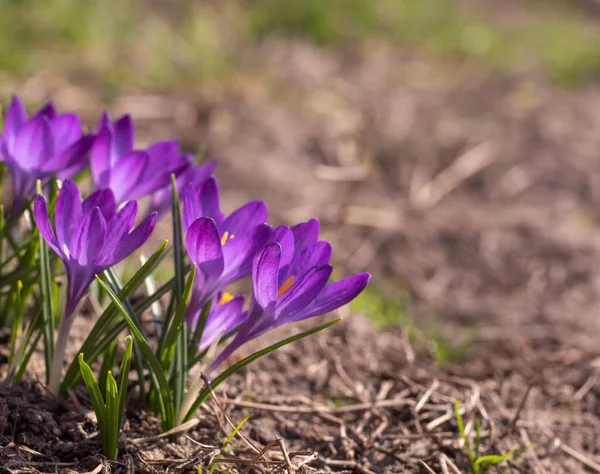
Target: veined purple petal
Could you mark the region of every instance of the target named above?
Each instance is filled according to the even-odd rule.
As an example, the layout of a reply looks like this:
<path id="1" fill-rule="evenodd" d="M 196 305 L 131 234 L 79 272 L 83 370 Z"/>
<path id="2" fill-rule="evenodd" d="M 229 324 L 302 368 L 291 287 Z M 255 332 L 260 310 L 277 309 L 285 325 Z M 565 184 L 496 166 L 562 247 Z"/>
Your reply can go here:
<path id="1" fill-rule="evenodd" d="M 158 174 L 163 174 L 166 170 L 171 168 L 176 162 L 180 166 L 190 164 L 180 152 L 180 147 L 178 142 L 174 140 L 165 140 L 153 144 L 145 150 L 150 159 L 149 164 L 143 175 L 144 179 L 151 179 Z"/>
<path id="2" fill-rule="evenodd" d="M 294 322 L 330 312 L 346 304 L 358 296 L 364 289 L 367 285 L 371 276 L 367 273 L 361 273 L 327 284 L 325 287 L 310 305 L 293 317 Z"/>
<path id="3" fill-rule="evenodd" d="M 209 347 L 218 338 L 224 336 L 242 324 L 247 314 L 243 310 L 244 300 L 244 296 L 239 296 L 226 303 L 215 303 L 211 309 L 203 332 L 199 348 L 199 351 L 203 351 Z"/>
<path id="4" fill-rule="evenodd" d="M 67 277 L 67 299 L 65 307 L 65 318 L 71 317 L 73 314 L 79 302 L 84 296 L 95 277 L 96 272 L 100 270 L 92 266 L 81 266 L 75 261 L 64 261 L 65 270 Z"/>
<path id="5" fill-rule="evenodd" d="M 273 304 L 277 299 L 278 287 L 278 275 L 281 256 L 281 246 L 277 243 L 271 243 L 258 253 L 254 259 L 253 266 L 252 276 L 254 297 L 256 301 L 262 308 L 266 308 Z"/>
<path id="6" fill-rule="evenodd" d="M 116 204 L 114 194 L 111 189 L 102 189 L 93 193 L 82 202 L 82 212 L 86 212 L 94 207 L 98 207 L 107 223 L 116 215 Z"/>
<path id="7" fill-rule="evenodd" d="M 26 170 L 30 170 L 38 168 L 48 159 L 52 156 L 51 154 L 54 148 L 53 140 L 49 128 L 47 121 L 39 118 L 33 119 L 23 126 L 19 131 L 16 136 L 13 153 L 14 158 L 22 169 Z"/>
<path id="8" fill-rule="evenodd" d="M 51 249 L 60 256 L 64 256 L 59 247 L 59 245 L 49 220 L 49 218 L 46 200 L 43 196 L 39 195 L 35 197 L 34 210 L 34 217 L 40 233 L 44 238 Z"/>
<path id="9" fill-rule="evenodd" d="M 114 192 L 116 201 L 120 203 L 130 199 L 135 199 L 140 196 L 137 190 L 140 179 L 149 160 L 148 155 L 144 152 L 136 151 L 120 159 L 110 171 L 109 186 Z"/>
<path id="10" fill-rule="evenodd" d="M 211 218 L 202 217 L 194 222 L 189 229 L 186 238 L 186 248 L 191 263 L 197 264 L 199 270 L 204 276 L 207 281 L 214 281 L 220 277 L 224 268 L 224 258 L 219 235 L 215 222 Z"/>
<path id="11" fill-rule="evenodd" d="M 105 188 L 109 186 L 110 169 L 111 165 L 112 133 L 109 128 L 103 128 L 99 132 L 94 141 L 91 151 L 90 166 L 94 185 L 98 188 Z"/>
<path id="12" fill-rule="evenodd" d="M 65 180 L 62 185 L 57 198 L 55 212 L 55 224 L 56 234 L 60 249 L 67 257 L 71 255 L 71 243 L 73 234 L 82 214 L 82 206 L 79 191 L 76 185 L 71 180 Z"/>
<path id="13" fill-rule="evenodd" d="M 220 196 L 218 182 L 214 177 L 209 179 L 202 185 L 198 194 L 198 200 L 200 204 L 202 215 L 212 218 L 216 222 L 217 226 L 221 226 L 224 219 L 224 214 L 220 208 Z"/>
<path id="14" fill-rule="evenodd" d="M 243 233 L 257 226 L 266 222 L 268 213 L 266 204 L 261 201 L 253 201 L 246 204 L 230 214 L 223 222 L 220 227 L 221 233 L 227 232 L 230 235 L 235 235 Z"/>
<path id="15" fill-rule="evenodd" d="M 93 264 L 98 256 L 102 252 L 106 238 L 106 222 L 99 208 L 95 207 L 83 214 L 74 232 L 71 244 L 71 257 L 77 261 L 82 266 L 89 266 Z"/>
<path id="16" fill-rule="evenodd" d="M 310 268 L 321 265 L 329 264 L 332 254 L 332 247 L 327 241 L 320 241 L 306 247 L 301 254 L 295 257 L 290 267 L 289 274 L 297 277 L 302 275 L 307 272 Z"/>
<path id="17" fill-rule="evenodd" d="M 122 239 L 113 252 L 110 265 L 114 265 L 130 255 L 147 241 L 155 227 L 157 219 L 157 213 L 152 213 L 147 217 L 130 233 Z"/>
<path id="18" fill-rule="evenodd" d="M 222 249 L 225 265 L 221 279 L 221 283 L 225 285 L 233 282 L 250 274 L 252 270 L 252 265 L 254 257 L 270 240 L 272 233 L 272 228 L 266 224 L 261 224 L 244 233 L 229 237 L 222 245 Z M 224 241 L 225 235 L 222 238 Z"/>
<path id="19" fill-rule="evenodd" d="M 324 288 L 333 270 L 332 265 L 323 265 L 311 268 L 308 272 L 296 279 L 290 288 L 279 298 L 276 308 L 276 318 L 279 324 L 286 323 L 288 317 L 303 309 L 313 301 Z"/>
<path id="20" fill-rule="evenodd" d="M 291 229 L 285 225 L 280 225 L 275 231 L 272 238 L 272 242 L 278 242 L 282 248 L 282 257 L 280 265 L 280 272 L 279 276 L 280 282 L 280 286 L 290 274 L 289 271 L 289 266 L 292 261 L 294 253 L 294 237 Z"/>
<path id="21" fill-rule="evenodd" d="M 87 155 L 91 148 L 95 137 L 90 135 L 87 135 L 82 137 L 63 151 L 54 157 L 41 167 L 42 171 L 49 173 L 56 173 L 60 179 L 68 179 L 75 175 L 84 168 L 87 163 Z"/>
<path id="22" fill-rule="evenodd" d="M 295 226 L 291 229 L 294 235 L 295 247 L 294 255 L 299 255 L 305 248 L 317 242 L 319 237 L 320 225 L 318 219 L 312 217 L 308 222 L 300 223 Z"/>
<path id="23" fill-rule="evenodd" d="M 15 94 L 13 96 L 4 121 L 4 132 L 6 139 L 6 145 L 9 149 L 13 148 L 17 134 L 27 121 L 27 113 L 20 99 Z"/>
<path id="24" fill-rule="evenodd" d="M 120 211 L 109 220 L 107 222 L 107 236 L 103 253 L 98 260 L 98 264 L 102 265 L 110 263 L 114 251 L 119 244 L 130 232 L 134 225 L 138 206 L 136 201 L 129 201 Z"/>
<path id="25" fill-rule="evenodd" d="M 50 132 L 54 139 L 55 150 L 53 150 L 53 155 L 55 155 L 66 149 L 80 139 L 82 134 L 82 127 L 79 118 L 74 114 L 62 114 L 49 121 Z"/>
<path id="26" fill-rule="evenodd" d="M 130 115 L 125 115 L 117 120 L 113 125 L 113 132 L 114 130 L 113 141 L 110 156 L 110 166 L 114 166 L 119 158 L 125 156 L 133 151 L 134 141 L 133 123 Z"/>
<path id="27" fill-rule="evenodd" d="M 191 183 L 185 185 L 182 198 L 184 227 L 188 230 L 194 221 L 201 217 L 209 217 L 216 221 L 217 226 L 223 221 L 223 214 L 220 210 L 219 191 L 217 180 L 214 178 L 210 178 L 201 185 L 199 190 Z"/>

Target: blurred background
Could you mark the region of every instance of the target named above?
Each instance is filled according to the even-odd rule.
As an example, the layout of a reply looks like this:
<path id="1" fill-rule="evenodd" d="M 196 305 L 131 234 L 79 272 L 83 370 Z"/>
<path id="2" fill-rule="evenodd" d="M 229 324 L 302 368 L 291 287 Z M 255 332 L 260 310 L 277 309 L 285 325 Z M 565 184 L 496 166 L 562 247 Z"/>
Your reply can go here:
<path id="1" fill-rule="evenodd" d="M 333 241 L 339 275 L 367 270 L 373 274 L 372 284 L 351 309 L 368 314 L 378 326 L 400 325 L 440 362 L 456 361 L 490 341 L 523 339 L 534 345 L 564 339 L 595 347 L 600 307 L 600 234 L 596 224 L 600 211 L 600 3 L 596 0 L 296 0 L 104 0 L 100 2 L 3 0 L 0 18 L 0 100 L 5 104 L 17 92 L 31 108 L 51 98 L 62 109 L 75 110 L 93 128 L 105 107 L 115 114 L 131 113 L 136 123 L 139 145 L 175 136 L 201 160 L 216 158 L 227 211 L 249 199 L 264 199 L 269 205 L 273 223 L 293 223 L 318 215 L 323 224 L 325 237 Z"/>

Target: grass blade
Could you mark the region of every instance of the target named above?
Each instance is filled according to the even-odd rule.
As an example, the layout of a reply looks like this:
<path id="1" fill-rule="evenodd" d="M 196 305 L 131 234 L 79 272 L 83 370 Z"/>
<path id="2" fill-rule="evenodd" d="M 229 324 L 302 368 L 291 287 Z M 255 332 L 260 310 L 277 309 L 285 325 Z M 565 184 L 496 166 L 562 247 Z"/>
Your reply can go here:
<path id="1" fill-rule="evenodd" d="M 111 371 L 107 373 L 106 388 L 106 445 L 104 448 L 104 453 L 109 460 L 116 460 L 118 448 L 118 441 L 120 429 L 119 402 L 119 397 L 117 385 Z"/>
<path id="2" fill-rule="evenodd" d="M 121 426 L 125 407 L 126 398 L 132 353 L 133 343 L 131 336 L 127 336 L 125 339 L 127 344 L 126 350 L 121 362 L 119 373 L 118 391 L 119 395 L 119 427 Z"/>
<path id="3" fill-rule="evenodd" d="M 232 441 L 235 436 L 244 425 L 252 416 L 251 414 L 243 419 L 235 428 L 230 434 L 226 440 L 221 447 L 221 451 L 225 450 Z M 217 466 L 217 462 L 213 462 L 210 466 L 209 470 L 209 474 L 212 474 L 215 470 Z M 218 459 L 223 456 L 219 453 L 214 459 Z"/>
<path id="4" fill-rule="evenodd" d="M 232 375 L 259 358 L 284 346 L 328 328 L 333 325 L 339 322 L 342 318 L 341 317 L 322 324 L 296 335 L 290 337 L 276 343 L 245 358 L 224 371 L 211 382 L 211 387 L 205 387 L 200 393 L 195 401 L 187 412 L 183 421 L 187 421 L 191 419 L 196 411 L 202 404 L 210 394 L 210 390 L 215 388 Z"/>
<path id="5" fill-rule="evenodd" d="M 103 360 L 101 365 L 100 372 L 98 380 L 98 384 L 101 390 L 106 387 L 108 372 L 112 370 L 114 366 L 116 358 L 118 346 L 118 340 L 115 338 L 110 341 L 110 343 L 105 350 Z M 106 396 L 106 392 L 104 391 L 102 396 Z"/>
<path id="6" fill-rule="evenodd" d="M 163 428 L 168 429 L 174 427 L 175 413 L 172 398 L 164 371 L 160 362 L 150 347 L 139 329 L 131 318 L 115 293 L 96 275 L 96 281 L 101 285 L 125 320 L 134 339 L 138 342 L 141 352 L 149 364 L 153 376 L 156 380 L 163 424 Z"/>
<path id="7" fill-rule="evenodd" d="M 100 389 L 91 369 L 84 359 L 84 356 L 81 352 L 78 357 L 78 360 L 82 377 L 88 390 L 94 411 L 96 415 L 98 426 L 103 447 L 106 447 L 106 408 Z"/>
<path id="8" fill-rule="evenodd" d="M 49 383 L 55 346 L 54 335 L 54 328 L 55 322 L 53 312 L 52 283 L 52 277 L 50 265 L 48 247 L 41 234 L 38 233 L 39 237 L 40 273 L 40 280 L 42 303 L 43 326 L 44 354 L 46 370 L 46 383 Z"/>
<path id="9" fill-rule="evenodd" d="M 93 363 L 96 359 L 104 350 L 96 350 L 99 341 L 103 340 L 102 337 L 109 329 L 113 320 L 117 313 L 117 308 L 113 303 L 107 307 L 99 318 L 81 347 L 79 351 L 83 354 L 88 363 Z M 165 241 L 163 243 L 145 263 L 124 286 L 118 295 L 119 300 L 126 298 L 130 295 L 139 287 L 160 261 L 169 242 Z M 61 385 L 60 393 L 64 395 L 67 389 L 73 387 L 78 381 L 80 376 L 77 364 L 73 361 L 66 373 Z"/>
<path id="10" fill-rule="evenodd" d="M 167 321 L 169 325 L 175 327 L 177 340 L 174 350 L 174 369 L 172 378 L 175 410 L 178 411 L 183 399 L 187 381 L 187 327 L 185 319 L 185 309 L 189 301 L 195 273 L 194 267 L 184 289 L 185 267 L 184 261 L 185 251 L 183 243 L 181 209 L 176 182 L 175 175 L 171 173 L 172 197 L 172 211 L 175 275 L 175 292 L 176 310 L 173 317 L 174 321 Z M 171 347 L 167 344 L 166 348 L 170 353 Z"/>

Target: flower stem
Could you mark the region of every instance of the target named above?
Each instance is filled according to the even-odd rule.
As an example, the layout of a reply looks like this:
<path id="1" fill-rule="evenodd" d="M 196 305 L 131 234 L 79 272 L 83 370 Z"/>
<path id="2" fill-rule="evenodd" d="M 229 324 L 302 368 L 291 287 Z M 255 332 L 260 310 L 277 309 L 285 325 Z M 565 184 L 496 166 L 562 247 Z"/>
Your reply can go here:
<path id="1" fill-rule="evenodd" d="M 70 331 L 74 318 L 72 317 L 68 317 L 62 319 L 58 329 L 58 333 L 56 341 L 54 354 L 51 366 L 48 387 L 48 391 L 54 395 L 58 395 L 60 386 L 61 375 L 63 366 L 66 345 Z"/>

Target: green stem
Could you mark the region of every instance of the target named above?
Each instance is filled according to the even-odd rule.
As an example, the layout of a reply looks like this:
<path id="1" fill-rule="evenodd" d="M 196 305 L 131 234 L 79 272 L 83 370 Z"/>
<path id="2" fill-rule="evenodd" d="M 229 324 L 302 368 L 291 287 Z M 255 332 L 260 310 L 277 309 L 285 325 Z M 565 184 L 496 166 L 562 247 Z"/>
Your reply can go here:
<path id="1" fill-rule="evenodd" d="M 71 327 L 74 320 L 73 316 L 67 318 L 63 318 L 59 326 L 55 347 L 54 355 L 51 366 L 48 388 L 49 392 L 55 395 L 59 395 L 60 382 L 63 365 L 66 346 Z"/>

